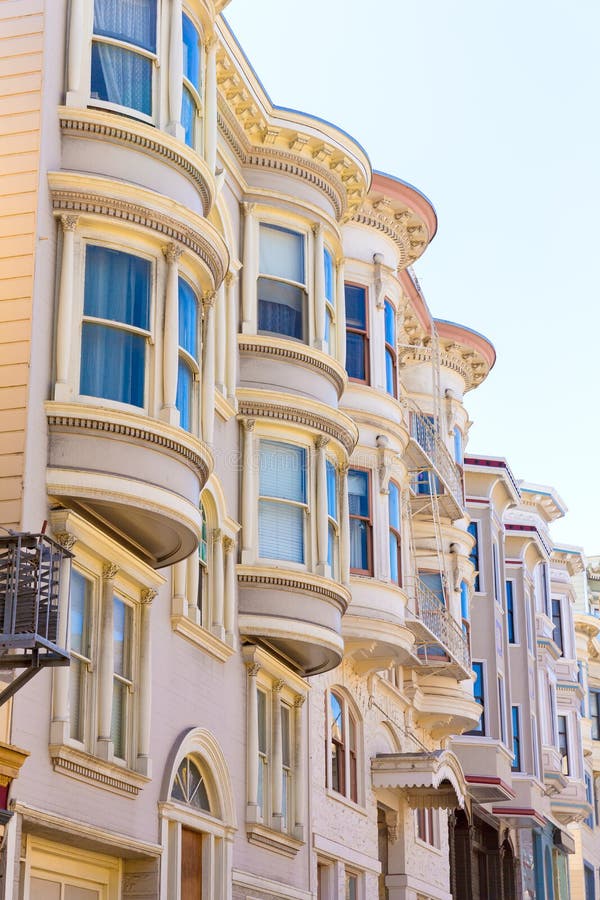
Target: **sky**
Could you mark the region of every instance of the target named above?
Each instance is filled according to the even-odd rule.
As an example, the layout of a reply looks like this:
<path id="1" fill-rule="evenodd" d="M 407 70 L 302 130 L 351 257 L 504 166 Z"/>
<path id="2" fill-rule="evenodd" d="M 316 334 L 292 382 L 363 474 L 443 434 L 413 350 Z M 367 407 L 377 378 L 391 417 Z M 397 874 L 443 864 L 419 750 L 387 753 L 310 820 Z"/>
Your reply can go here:
<path id="1" fill-rule="evenodd" d="M 374 167 L 412 183 L 432 200 L 439 219 L 438 233 L 415 268 L 432 314 L 480 331 L 495 344 L 498 360 L 487 381 L 465 398 L 472 421 L 467 452 L 506 457 L 516 478 L 553 486 L 570 511 L 551 527 L 554 543 L 582 545 L 588 554 L 600 553 L 600 473 L 595 473 L 600 445 L 598 336 L 600 332 L 597 212 L 600 208 L 600 4 L 593 0 L 423 0 L 301 0 L 232 0 L 224 14 L 274 103 L 319 115 L 346 130 L 364 146 Z"/>

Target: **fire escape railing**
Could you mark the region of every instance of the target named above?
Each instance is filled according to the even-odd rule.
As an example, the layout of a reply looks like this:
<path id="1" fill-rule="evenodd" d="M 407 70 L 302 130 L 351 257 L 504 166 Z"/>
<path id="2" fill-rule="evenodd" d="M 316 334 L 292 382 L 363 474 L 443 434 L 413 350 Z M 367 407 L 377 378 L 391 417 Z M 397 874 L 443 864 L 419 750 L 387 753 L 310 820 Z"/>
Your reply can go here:
<path id="1" fill-rule="evenodd" d="M 409 592 L 413 593 L 414 613 L 416 617 L 434 637 L 449 657 L 453 659 L 468 673 L 471 667 L 469 644 L 467 637 L 436 594 L 418 577 L 410 578 Z"/>
<path id="2" fill-rule="evenodd" d="M 430 460 L 434 468 L 459 506 L 464 506 L 464 500 L 462 479 L 460 471 L 444 443 L 439 436 L 435 427 L 430 418 L 420 411 L 416 404 L 410 404 L 410 434 Z"/>

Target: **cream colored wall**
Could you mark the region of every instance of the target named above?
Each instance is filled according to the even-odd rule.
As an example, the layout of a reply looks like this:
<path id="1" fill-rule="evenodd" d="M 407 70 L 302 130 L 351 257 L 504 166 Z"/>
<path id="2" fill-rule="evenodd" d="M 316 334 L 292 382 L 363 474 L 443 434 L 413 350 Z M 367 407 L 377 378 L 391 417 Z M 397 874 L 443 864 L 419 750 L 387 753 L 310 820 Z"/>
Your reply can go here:
<path id="1" fill-rule="evenodd" d="M 0 192 L 0 522 L 6 526 L 17 526 L 21 520 L 27 399 L 28 395 L 31 325 L 40 134 L 44 0 L 14 0 L 0 5 Z"/>

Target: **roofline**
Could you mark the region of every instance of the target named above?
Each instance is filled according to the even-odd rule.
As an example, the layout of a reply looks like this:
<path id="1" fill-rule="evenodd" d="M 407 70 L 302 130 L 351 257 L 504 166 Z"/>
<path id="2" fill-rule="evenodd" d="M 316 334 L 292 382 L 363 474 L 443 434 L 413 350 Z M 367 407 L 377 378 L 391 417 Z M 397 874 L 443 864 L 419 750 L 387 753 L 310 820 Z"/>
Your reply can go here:
<path id="1" fill-rule="evenodd" d="M 382 178 L 388 179 L 417 194 L 429 207 L 433 215 L 434 223 L 434 227 L 429 238 L 430 243 L 437 233 L 438 227 L 438 219 L 437 212 L 433 203 L 429 197 L 422 191 L 410 183 L 399 177 L 381 170 L 373 169 L 373 175 Z"/>
<path id="2" fill-rule="evenodd" d="M 468 344 L 478 351 L 484 358 L 488 364 L 490 371 L 496 363 L 496 351 L 494 346 L 490 340 L 484 335 L 473 329 L 456 322 L 435 317 L 433 321 L 438 328 L 438 332 L 442 335 L 446 329 L 455 330 L 464 334 L 472 336 L 476 340 Z M 450 337 L 455 335 L 446 335 Z M 438 326 L 442 326 L 441 330 Z"/>

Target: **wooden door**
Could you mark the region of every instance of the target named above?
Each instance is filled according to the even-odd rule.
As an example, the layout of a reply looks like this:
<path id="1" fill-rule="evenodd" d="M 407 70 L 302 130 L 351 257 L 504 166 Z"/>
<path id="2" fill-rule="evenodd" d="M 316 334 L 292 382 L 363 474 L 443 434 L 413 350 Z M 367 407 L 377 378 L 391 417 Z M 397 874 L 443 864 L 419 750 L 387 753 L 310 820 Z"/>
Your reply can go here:
<path id="1" fill-rule="evenodd" d="M 182 827 L 181 840 L 181 900 L 202 900 L 202 833 Z"/>

